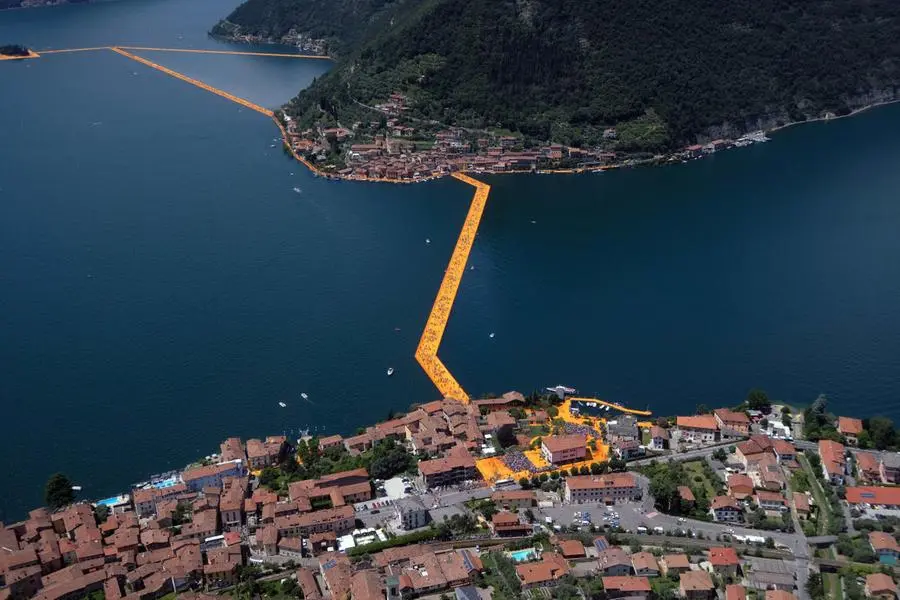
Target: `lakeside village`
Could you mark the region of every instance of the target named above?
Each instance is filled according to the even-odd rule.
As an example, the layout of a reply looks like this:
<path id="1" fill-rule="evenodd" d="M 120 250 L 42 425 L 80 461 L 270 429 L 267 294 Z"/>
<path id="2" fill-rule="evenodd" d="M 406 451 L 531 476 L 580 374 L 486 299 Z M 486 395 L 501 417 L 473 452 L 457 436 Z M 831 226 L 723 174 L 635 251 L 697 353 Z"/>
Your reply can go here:
<path id="1" fill-rule="evenodd" d="M 619 133 L 613 126 L 602 133 L 609 147 L 581 148 L 552 144 L 534 148 L 526 147 L 523 137 L 461 128 L 443 128 L 404 116 L 410 109 L 408 97 L 396 91 L 384 102 L 370 108 L 381 115 L 379 120 L 352 123 L 351 128 L 321 126 L 300 130 L 296 120 L 284 113 L 279 114 L 287 133 L 286 144 L 327 176 L 343 179 L 417 182 L 442 177 L 457 171 L 480 173 L 563 173 L 596 172 L 613 168 L 682 162 L 710 155 L 723 150 L 769 141 L 762 130 L 747 134 L 736 140 L 716 139 L 704 144 L 691 145 L 671 154 L 641 157 L 614 150 Z"/>
<path id="2" fill-rule="evenodd" d="M 421 598 L 471 600 L 531 598 L 669 600 L 895 599 L 900 525 L 900 438 L 888 418 L 859 419 L 828 414 L 823 396 L 802 413 L 772 403 L 756 390 L 737 408 L 697 409 L 697 414 L 660 419 L 598 400 L 567 397 L 573 390 L 559 386 L 549 395 L 510 393 L 465 404 L 448 398 L 412 407 L 409 413 L 363 429 L 352 437 L 225 439 L 218 453 L 186 468 L 137 485 L 126 494 L 92 503 L 75 501 L 69 481 L 62 489 L 48 482 L 48 508 L 36 508 L 24 521 L 0 527 L 0 600 L 211 598 L 215 596 L 361 600 Z"/>

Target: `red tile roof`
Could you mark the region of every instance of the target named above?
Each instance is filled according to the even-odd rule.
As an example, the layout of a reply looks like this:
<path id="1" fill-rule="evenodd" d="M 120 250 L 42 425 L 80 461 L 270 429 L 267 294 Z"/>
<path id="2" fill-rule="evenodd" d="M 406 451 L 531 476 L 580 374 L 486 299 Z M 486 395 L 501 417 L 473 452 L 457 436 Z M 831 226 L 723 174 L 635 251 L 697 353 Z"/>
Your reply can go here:
<path id="1" fill-rule="evenodd" d="M 837 428 L 839 432 L 845 435 L 859 435 L 863 430 L 863 424 L 860 419 L 847 417 L 838 417 L 838 426 Z"/>
<path id="2" fill-rule="evenodd" d="M 543 438 L 542 443 L 550 452 L 554 453 L 569 450 L 573 450 L 586 447 L 587 437 L 585 434 L 568 434 L 566 435 L 560 435 L 550 436 Z"/>
<path id="3" fill-rule="evenodd" d="M 650 593 L 651 587 L 648 578 L 641 576 L 605 576 L 601 578 L 605 590 L 612 590 L 626 592 L 641 592 Z"/>
<path id="4" fill-rule="evenodd" d="M 850 504 L 866 503 L 876 505 L 888 505 L 893 506 L 900 505 L 900 487 L 860 486 L 862 487 L 850 487 L 846 488 L 846 499 Z"/>
<path id="5" fill-rule="evenodd" d="M 676 419 L 676 425 L 680 428 L 685 428 L 711 430 L 718 430 L 718 425 L 713 415 L 699 415 L 695 416 L 678 416 Z"/>
<path id="6" fill-rule="evenodd" d="M 875 551 L 880 551 L 885 550 L 900 553 L 900 546 L 892 535 L 879 531 L 873 531 L 869 533 L 869 541 Z"/>
<path id="7" fill-rule="evenodd" d="M 709 549 L 709 562 L 714 566 L 727 566 L 738 565 L 740 561 L 734 548 L 730 547 L 715 547 Z"/>

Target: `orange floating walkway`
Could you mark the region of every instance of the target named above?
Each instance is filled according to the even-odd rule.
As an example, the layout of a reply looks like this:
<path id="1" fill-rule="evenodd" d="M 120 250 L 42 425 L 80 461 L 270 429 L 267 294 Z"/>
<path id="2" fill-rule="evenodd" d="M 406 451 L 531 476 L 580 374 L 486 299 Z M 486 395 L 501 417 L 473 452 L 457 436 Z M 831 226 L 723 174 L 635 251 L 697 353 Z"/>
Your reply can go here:
<path id="1" fill-rule="evenodd" d="M 108 50 L 111 48 L 108 45 L 103 47 L 90 47 L 82 48 L 66 49 L 44 50 L 39 53 L 41 54 L 49 54 L 70 53 L 91 51 Z"/>
<path id="2" fill-rule="evenodd" d="M 142 47 L 132 46 L 116 46 L 120 49 L 138 51 L 150 51 L 167 52 L 230 55 L 277 57 L 308 59 L 331 60 L 331 57 L 320 55 L 306 55 L 290 53 L 278 53 L 262 52 L 240 51 L 173 48 Z"/>
<path id="3" fill-rule="evenodd" d="M 617 404 L 594 398 L 572 397 L 566 399 L 570 401 L 591 402 L 610 407 L 611 408 L 624 413 L 642 416 L 651 416 L 652 412 L 648 410 L 644 410 L 630 409 Z"/>
<path id="4" fill-rule="evenodd" d="M 477 188 L 440 287 L 415 354 L 416 359 L 437 388 L 444 396 L 467 402 L 471 399 L 437 356 L 438 351 L 475 238 L 490 190 L 490 186 L 461 173 L 454 173 L 453 177 Z"/>
<path id="5" fill-rule="evenodd" d="M 233 95 L 229 93 L 177 72 L 141 57 L 132 54 L 118 47 L 111 47 L 112 51 L 181 80 L 191 84 L 237 103 L 245 107 L 270 117 L 274 117 L 274 112 L 251 102 Z"/>

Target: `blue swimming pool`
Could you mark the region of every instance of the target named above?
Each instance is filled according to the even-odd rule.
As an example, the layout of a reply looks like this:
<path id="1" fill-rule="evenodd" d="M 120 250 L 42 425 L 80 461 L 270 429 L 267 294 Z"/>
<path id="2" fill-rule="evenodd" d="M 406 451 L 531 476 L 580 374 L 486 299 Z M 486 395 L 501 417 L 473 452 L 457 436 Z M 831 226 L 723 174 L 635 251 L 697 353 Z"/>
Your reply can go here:
<path id="1" fill-rule="evenodd" d="M 511 557 L 514 562 L 525 562 L 529 561 L 536 560 L 537 556 L 534 547 L 526 549 L 510 552 L 509 556 Z"/>

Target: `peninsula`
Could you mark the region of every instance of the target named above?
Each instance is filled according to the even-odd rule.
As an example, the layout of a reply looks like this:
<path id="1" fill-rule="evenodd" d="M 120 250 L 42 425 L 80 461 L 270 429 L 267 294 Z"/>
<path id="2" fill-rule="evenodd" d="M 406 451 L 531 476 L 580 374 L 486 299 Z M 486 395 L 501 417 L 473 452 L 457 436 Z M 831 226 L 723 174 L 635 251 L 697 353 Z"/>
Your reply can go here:
<path id="1" fill-rule="evenodd" d="M 21 59 L 37 57 L 38 55 L 26 47 L 21 45 L 13 44 L 9 44 L 5 45 L 0 45 L 0 60 L 11 59 Z"/>
<path id="2" fill-rule="evenodd" d="M 821 3 L 737 0 L 726 5 L 701 1 L 669 2 L 584 3 L 575 0 L 483 1 L 474 0 L 395 1 L 371 0 L 248 0 L 214 28 L 214 33 L 233 39 L 297 44 L 336 56 L 338 64 L 283 108 L 293 124 L 294 147 L 320 168 L 346 176 L 415 179 L 455 168 L 489 171 L 575 169 L 684 159 L 737 141 L 744 135 L 806 120 L 846 115 L 859 108 L 896 99 L 900 74 L 900 4 L 851 0 Z"/>
<path id="3" fill-rule="evenodd" d="M 45 507 L 33 509 L 24 521 L 0 527 L 0 599 L 66 600 L 85 597 L 136 600 L 181 597 L 198 600 L 221 595 L 282 598 L 376 600 L 456 595 L 457 600 L 508 600 L 535 596 L 565 599 L 657 598 L 803 600 L 896 596 L 897 523 L 900 437 L 888 418 L 865 419 L 831 415 L 822 396 L 803 412 L 771 402 L 764 392 L 754 389 L 737 407 L 699 408 L 697 414 L 651 419 L 648 412 L 577 395 L 575 389 L 559 386 L 526 396 L 517 392 L 470 401 L 446 398 L 425 403 L 349 435 L 311 436 L 308 431 L 244 440 L 231 436 L 217 451 L 182 469 L 150 477 L 119 495 L 93 502 L 75 502 L 76 487 L 61 473 L 49 478 Z M 844 587 L 843 597 L 826 592 Z"/>

